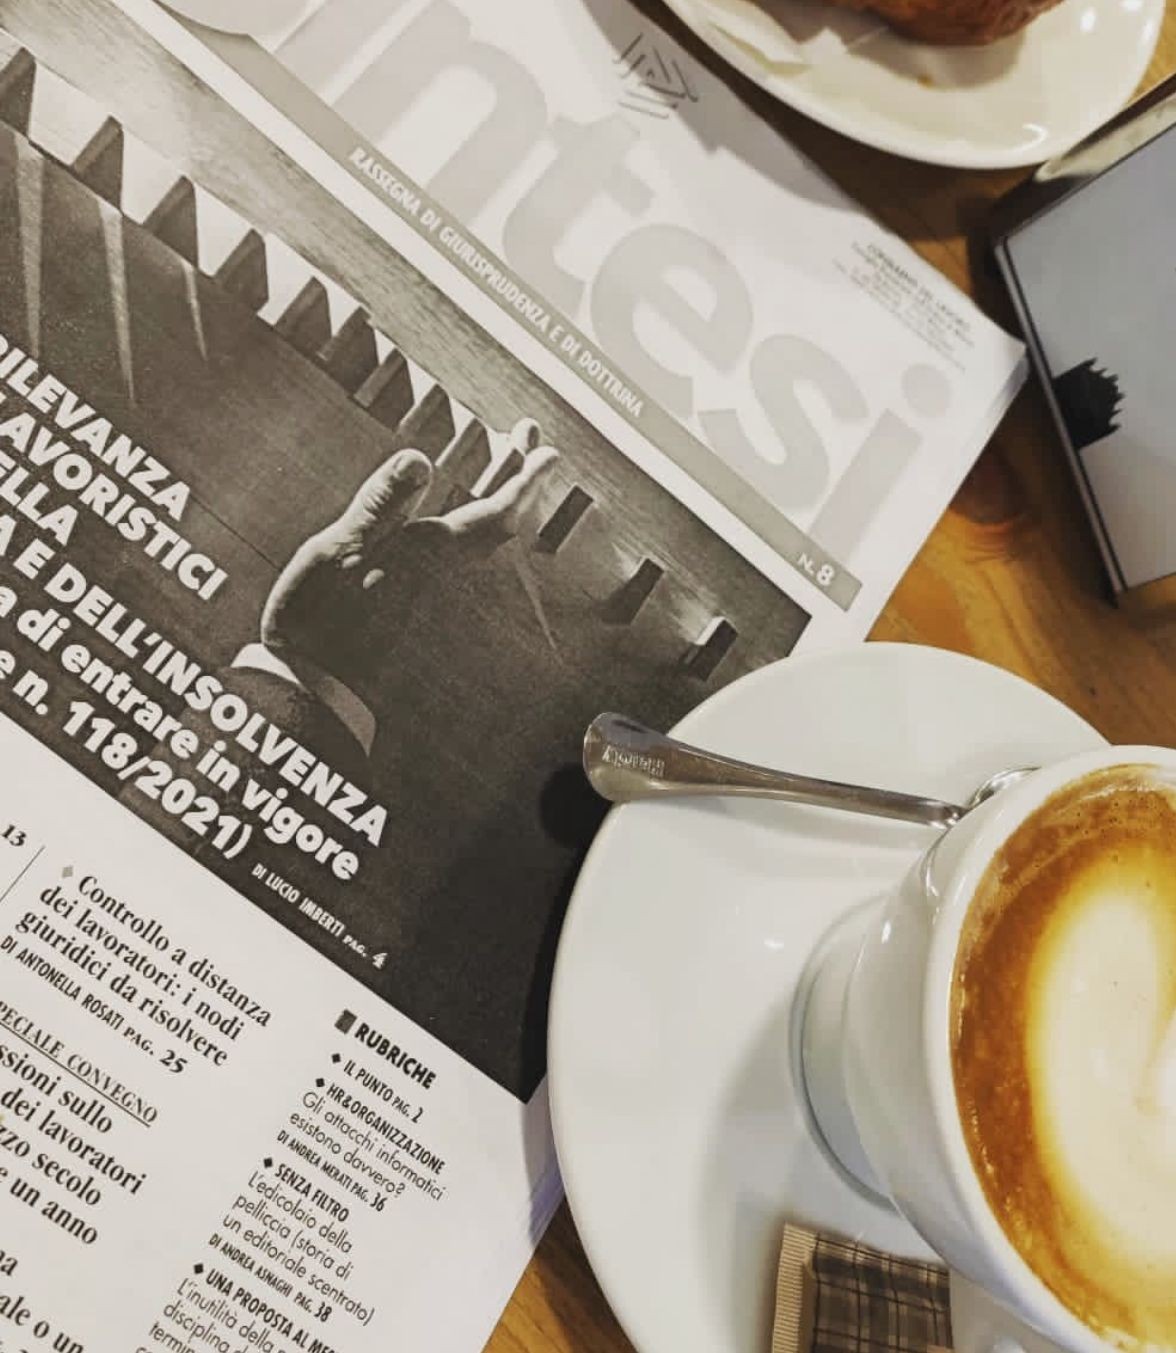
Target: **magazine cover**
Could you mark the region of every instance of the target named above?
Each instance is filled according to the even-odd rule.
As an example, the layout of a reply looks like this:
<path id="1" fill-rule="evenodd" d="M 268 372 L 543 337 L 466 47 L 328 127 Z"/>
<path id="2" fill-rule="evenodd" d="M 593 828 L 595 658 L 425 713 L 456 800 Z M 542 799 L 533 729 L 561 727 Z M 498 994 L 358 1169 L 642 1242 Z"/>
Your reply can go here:
<path id="1" fill-rule="evenodd" d="M 800 650 L 861 637 L 1021 380 L 1021 349 L 857 210 L 648 26 L 635 47 L 625 3 L 596 34 L 604 130 L 550 25 L 537 25 L 528 57 L 487 46 L 458 6 L 392 6 L 375 50 L 371 4 L 341 7 L 326 28 L 277 4 L 266 40 L 189 26 L 150 0 L 0 0 L 0 739 L 9 772 L 0 800 L 0 1345 L 29 1332 L 71 1351 L 476 1349 L 483 1344 L 560 1196 L 546 1104 L 545 1027 L 552 959 L 569 890 L 602 812 L 578 769 L 583 728 L 609 707 L 664 728 L 740 675 Z M 525 103 L 536 146 L 574 145 L 597 211 L 660 218 L 610 232 L 560 215 L 566 171 L 523 194 L 524 169 L 483 182 L 477 211 L 445 164 L 471 165 L 466 96 L 431 102 L 434 164 L 401 171 L 382 132 L 350 130 L 342 91 L 373 62 L 416 52 L 422 97 L 440 75 L 425 34 Z M 730 251 L 729 220 L 669 210 L 665 182 L 691 183 L 698 137 L 717 108 L 736 147 L 707 192 L 749 193 L 747 221 L 765 222 L 784 196 L 817 213 L 789 235 L 792 260 Z M 295 78 L 294 49 L 337 61 L 334 93 L 298 79 L 288 108 L 268 77 Z M 608 236 L 611 262 L 576 289 L 584 249 Z M 650 116 L 655 57 L 683 86 Z M 482 115 L 498 137 L 516 136 L 491 99 Z M 520 191 L 521 219 L 494 186 Z"/>
<path id="2" fill-rule="evenodd" d="M 559 1197 L 543 1084 L 549 971 L 569 884 L 601 812 L 578 771 L 579 737 L 593 714 L 613 705 L 665 726 L 737 675 L 792 651 L 808 614 L 610 442 L 436 287 L 159 50 L 149 72 L 127 52 L 123 85 L 142 101 L 141 125 L 176 98 L 244 185 L 232 207 L 55 72 L 50 61 L 5 36 L 0 70 L 0 734 L 8 771 L 0 807 L 0 1315 L 23 1311 L 71 1348 L 479 1348 Z M 279 227 L 297 211 L 364 282 L 362 304 L 327 264 L 291 248 Z M 113 1273 L 134 1272 L 134 1287 L 111 1308 Z M 457 1280 L 469 1299 L 438 1308 L 439 1292 Z"/>
<path id="3" fill-rule="evenodd" d="M 862 637 L 1024 378 L 1024 351 L 906 244 L 869 217 L 631 0 L 517 0 L 506 23 L 495 0 L 404 0 L 392 7 L 355 0 L 279 0 L 246 8 L 213 0 L 120 0 L 121 6 L 204 75 L 230 82 L 253 117 L 354 207 L 403 226 L 512 321 L 517 341 L 533 344 L 575 403 L 611 420 L 622 446 L 642 439 L 724 508 L 735 526 L 720 530 L 774 561 L 774 575 L 841 642 Z"/>

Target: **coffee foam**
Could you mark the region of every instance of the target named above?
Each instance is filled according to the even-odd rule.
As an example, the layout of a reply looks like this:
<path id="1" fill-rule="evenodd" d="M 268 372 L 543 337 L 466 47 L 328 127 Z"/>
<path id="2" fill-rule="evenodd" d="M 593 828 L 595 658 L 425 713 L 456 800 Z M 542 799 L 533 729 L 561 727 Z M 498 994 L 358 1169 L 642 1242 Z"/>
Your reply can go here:
<path id="1" fill-rule="evenodd" d="M 992 1210 L 1015 1247 L 1049 1288 L 1088 1326 L 1125 1348 L 1176 1347 L 1176 796 L 1141 768 L 1116 768 L 1070 785 L 1025 820 L 993 860 L 971 903 L 956 963 L 952 999 L 952 1058 L 961 1122 L 974 1166 Z"/>

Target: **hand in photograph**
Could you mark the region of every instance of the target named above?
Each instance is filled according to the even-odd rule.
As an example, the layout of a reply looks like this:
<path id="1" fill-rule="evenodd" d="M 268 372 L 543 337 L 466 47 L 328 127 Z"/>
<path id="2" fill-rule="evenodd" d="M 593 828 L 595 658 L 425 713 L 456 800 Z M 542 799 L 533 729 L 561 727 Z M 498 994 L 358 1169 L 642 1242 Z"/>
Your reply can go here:
<path id="1" fill-rule="evenodd" d="M 524 417 L 510 433 L 510 448 L 524 455 L 520 469 L 487 497 L 470 501 L 441 516 L 413 518 L 432 481 L 433 466 L 421 452 L 407 448 L 394 454 L 368 477 L 339 517 L 307 539 L 295 552 L 272 588 L 261 615 L 261 636 L 265 646 L 297 666 L 300 658 L 347 685 L 371 706 L 377 707 L 385 664 L 392 660 L 397 638 L 413 608 L 420 602 L 430 579 L 441 572 L 473 568 L 518 531 L 559 454 L 553 447 L 542 444 L 538 423 Z"/>

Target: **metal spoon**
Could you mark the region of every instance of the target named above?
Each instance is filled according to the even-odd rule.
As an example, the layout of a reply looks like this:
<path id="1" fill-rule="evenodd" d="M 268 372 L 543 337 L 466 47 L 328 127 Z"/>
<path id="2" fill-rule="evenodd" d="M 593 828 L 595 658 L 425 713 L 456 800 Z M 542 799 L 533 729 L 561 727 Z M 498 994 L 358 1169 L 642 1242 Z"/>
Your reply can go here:
<path id="1" fill-rule="evenodd" d="M 1033 767 L 1001 771 L 984 781 L 963 805 L 890 790 L 854 785 L 765 768 L 711 753 L 670 738 L 621 715 L 606 712 L 595 719 L 586 732 L 583 748 L 583 769 L 596 792 L 614 804 L 667 796 L 733 795 L 773 799 L 826 807 L 948 828 L 981 802 L 1033 772 Z"/>

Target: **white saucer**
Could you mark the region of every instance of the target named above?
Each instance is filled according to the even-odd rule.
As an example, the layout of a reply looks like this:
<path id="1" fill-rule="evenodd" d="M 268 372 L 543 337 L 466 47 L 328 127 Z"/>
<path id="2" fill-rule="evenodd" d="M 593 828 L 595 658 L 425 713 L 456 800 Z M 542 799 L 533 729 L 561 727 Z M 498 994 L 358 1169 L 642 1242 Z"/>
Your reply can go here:
<path id="1" fill-rule="evenodd" d="M 814 945 L 838 916 L 894 884 L 933 830 L 817 809 L 737 799 L 630 805 L 607 818 L 580 876 L 559 943 L 550 1017 L 550 1090 L 557 1148 L 572 1211 L 592 1267 L 628 1335 L 643 1353 L 762 1353 L 767 1346 L 781 1224 L 789 1218 L 914 1256 L 927 1254 L 919 1238 L 892 1211 L 853 1192 L 810 1138 L 797 1097 L 789 1056 L 789 1014 L 799 976 Z M 829 777 L 960 799 L 997 768 L 1049 761 L 1102 743 L 1090 725 L 1040 690 L 996 668 L 948 652 L 905 645 L 868 644 L 843 652 L 786 660 L 742 679 L 697 708 L 675 732 L 727 754 Z"/>
<path id="2" fill-rule="evenodd" d="M 993 168 L 1034 164 L 1068 149 L 1120 109 L 1141 81 L 1156 44 L 1164 12 L 1164 0 L 1066 0 L 1012 37 L 984 47 L 944 48 L 917 43 L 883 28 L 829 61 L 809 67 L 771 64 L 712 25 L 697 0 L 668 0 L 670 7 L 715 51 L 772 95 L 827 126 L 868 145 L 927 162 L 970 168 Z"/>

